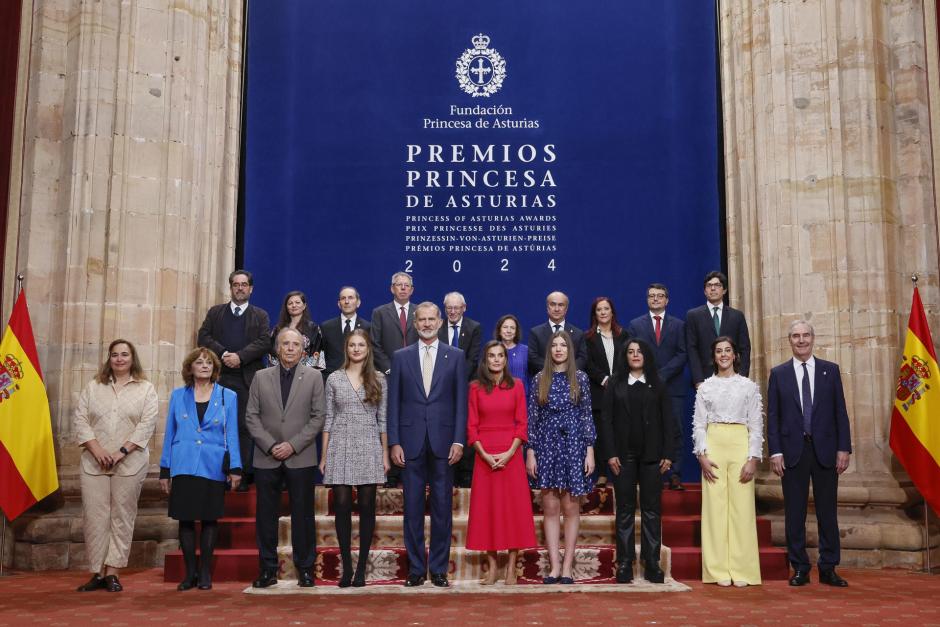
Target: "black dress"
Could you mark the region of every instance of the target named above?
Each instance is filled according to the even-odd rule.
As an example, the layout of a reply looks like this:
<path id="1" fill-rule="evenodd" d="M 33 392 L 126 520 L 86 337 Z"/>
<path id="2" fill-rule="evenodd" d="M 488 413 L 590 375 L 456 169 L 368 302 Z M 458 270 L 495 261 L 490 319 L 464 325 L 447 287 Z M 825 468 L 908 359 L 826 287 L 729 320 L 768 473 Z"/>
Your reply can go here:
<path id="1" fill-rule="evenodd" d="M 222 517 L 224 513 L 224 502 L 225 482 L 218 481 L 191 475 L 178 475 L 172 479 L 168 510 L 168 515 L 175 520 L 190 521 L 213 521 Z M 196 402 L 198 419 L 202 424 L 209 402 Z"/>

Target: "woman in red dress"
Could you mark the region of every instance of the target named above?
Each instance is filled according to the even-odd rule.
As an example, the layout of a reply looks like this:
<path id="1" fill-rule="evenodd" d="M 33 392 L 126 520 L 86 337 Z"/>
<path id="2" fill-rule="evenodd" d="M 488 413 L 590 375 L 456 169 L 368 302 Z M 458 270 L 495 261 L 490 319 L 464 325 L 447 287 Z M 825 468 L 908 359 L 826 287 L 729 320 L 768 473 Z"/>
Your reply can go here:
<path id="1" fill-rule="evenodd" d="M 486 551 L 489 569 L 481 584 L 493 585 L 497 578 L 497 551 L 509 550 L 505 584 L 516 584 L 516 563 L 519 549 L 536 546 L 530 487 L 527 481 L 524 462 L 520 448 L 527 435 L 527 416 L 525 392 L 521 381 L 514 379 L 507 370 L 508 359 L 505 347 L 499 341 L 490 341 L 485 345 L 478 371 L 478 380 L 471 383 L 468 402 L 467 444 L 474 447 L 479 460 L 474 466 L 466 545 L 468 549 Z"/>

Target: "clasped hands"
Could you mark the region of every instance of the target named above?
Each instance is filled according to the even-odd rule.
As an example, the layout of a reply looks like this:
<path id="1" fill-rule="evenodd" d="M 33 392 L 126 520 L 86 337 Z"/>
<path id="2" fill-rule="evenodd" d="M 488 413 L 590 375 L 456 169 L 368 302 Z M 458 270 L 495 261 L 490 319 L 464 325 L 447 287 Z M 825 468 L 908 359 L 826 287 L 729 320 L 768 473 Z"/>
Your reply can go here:
<path id="1" fill-rule="evenodd" d="M 274 445 L 271 450 L 271 455 L 279 461 L 283 461 L 287 459 L 295 453 L 294 449 L 289 442 L 281 442 Z"/>
<path id="2" fill-rule="evenodd" d="M 390 456 L 392 463 L 400 467 L 405 467 L 405 458 L 403 449 L 401 445 L 396 444 L 390 447 Z M 459 444 L 455 443 L 450 446 L 448 460 L 448 464 L 453 465 L 460 461 L 463 455 L 463 447 Z"/>

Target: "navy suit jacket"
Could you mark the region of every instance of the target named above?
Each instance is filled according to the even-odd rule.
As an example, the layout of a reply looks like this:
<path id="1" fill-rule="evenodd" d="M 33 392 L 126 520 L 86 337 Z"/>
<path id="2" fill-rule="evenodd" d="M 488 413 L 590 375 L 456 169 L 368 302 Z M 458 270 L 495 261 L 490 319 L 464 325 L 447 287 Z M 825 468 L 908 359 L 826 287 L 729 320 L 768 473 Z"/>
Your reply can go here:
<path id="1" fill-rule="evenodd" d="M 637 338 L 649 344 L 653 351 L 658 375 L 665 386 L 670 396 L 685 396 L 686 391 L 683 385 L 682 376 L 687 360 L 685 323 L 676 317 L 666 314 L 661 324 L 661 342 L 657 346 L 654 326 L 651 318 L 648 314 L 632 319 L 625 331 L 630 338 Z"/>
<path id="2" fill-rule="evenodd" d="M 320 326 L 322 337 L 322 349 L 325 354 L 325 367 L 323 371 L 324 381 L 334 371 L 342 367 L 345 358 L 344 335 L 341 316 L 323 322 Z M 370 321 L 363 319 L 357 312 L 355 329 L 362 329 L 368 332 L 370 328 Z"/>
<path id="3" fill-rule="evenodd" d="M 476 370 L 480 355 L 482 335 L 480 325 L 477 321 L 468 318 L 463 316 L 459 330 L 458 347 L 465 352 L 468 379 L 473 379 L 476 373 Z M 438 337 L 441 342 L 447 344 L 448 342 L 449 329 L 450 323 L 445 318 L 444 323 L 439 331 Z"/>
<path id="4" fill-rule="evenodd" d="M 440 341 L 433 372 L 430 394 L 425 394 L 420 364 L 419 349 L 424 343 L 418 342 L 393 353 L 388 393 L 387 420 L 388 446 L 401 445 L 406 459 L 415 459 L 424 452 L 426 440 L 430 442 L 433 454 L 439 458 L 448 458 L 452 443 L 464 444 L 466 439 L 467 407 L 468 388 L 465 359 L 463 351 Z"/>
<path id="5" fill-rule="evenodd" d="M 529 332 L 527 341 L 528 353 L 528 368 L 530 378 L 543 369 L 549 341 L 553 333 L 550 323 L 546 322 L 532 328 Z M 587 351 L 583 337 L 583 332 L 578 328 L 566 322 L 564 329 L 571 337 L 574 345 L 577 369 L 585 370 L 587 359 Z"/>
<path id="6" fill-rule="evenodd" d="M 686 345 L 693 385 L 700 383 L 713 374 L 711 344 L 717 338 L 711 313 L 707 305 L 702 305 L 688 311 L 686 317 Z M 724 305 L 722 309 L 720 329 L 720 335 L 728 336 L 735 342 L 740 358 L 739 374 L 745 377 L 749 375 L 750 349 L 749 331 L 743 312 Z"/>
<path id="7" fill-rule="evenodd" d="M 409 301 L 406 326 L 406 336 L 404 345 L 400 325 L 399 311 L 397 305 L 394 301 L 375 308 L 372 312 L 370 333 L 373 344 L 374 364 L 377 370 L 387 374 L 391 366 L 391 358 L 394 352 L 400 349 L 405 345 L 411 345 L 418 341 L 418 335 L 414 325 L 415 303 Z"/>
<path id="8" fill-rule="evenodd" d="M 837 451 L 851 452 L 850 427 L 839 366 L 832 362 L 822 360 L 817 357 L 815 363 L 812 423 L 812 442 L 819 465 L 829 468 L 835 465 Z M 771 369 L 769 378 L 767 408 L 768 444 L 770 455 L 783 454 L 785 465 L 789 467 L 797 466 L 803 450 L 803 419 L 799 388 L 791 359 Z"/>

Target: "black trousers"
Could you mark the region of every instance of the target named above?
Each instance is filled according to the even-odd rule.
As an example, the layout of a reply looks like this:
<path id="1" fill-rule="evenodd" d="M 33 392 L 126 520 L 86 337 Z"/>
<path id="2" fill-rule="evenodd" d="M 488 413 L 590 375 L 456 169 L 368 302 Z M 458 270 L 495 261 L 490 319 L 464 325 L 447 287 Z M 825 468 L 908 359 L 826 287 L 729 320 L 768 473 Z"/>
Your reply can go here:
<path id="1" fill-rule="evenodd" d="M 820 466 L 811 440 L 805 439 L 800 461 L 794 467 L 786 467 L 782 480 L 785 509 L 785 525 L 788 559 L 795 569 L 810 570 L 810 563 L 806 548 L 806 525 L 810 480 L 812 482 L 819 540 L 818 569 L 823 570 L 833 569 L 840 561 L 840 541 L 837 514 L 837 499 L 838 477 L 835 466 L 828 468 Z"/>
<path id="2" fill-rule="evenodd" d="M 249 479 L 253 472 L 252 463 L 254 447 L 254 443 L 247 429 L 245 417 L 249 393 L 249 389 L 245 384 L 241 373 L 232 374 L 224 373 L 219 377 L 219 384 L 234 391 L 237 396 L 238 406 L 237 410 L 239 450 L 241 456 L 243 480 Z"/>
<path id="3" fill-rule="evenodd" d="M 661 545 L 661 503 L 662 481 L 658 461 L 648 462 L 642 461 L 641 456 L 630 452 L 626 457 L 620 457 L 621 469 L 619 475 L 610 474 L 614 488 L 616 511 L 615 517 L 616 529 L 617 559 L 620 564 L 635 561 L 635 516 L 637 501 L 637 488 L 639 484 L 641 520 L 641 559 L 648 565 L 659 564 Z"/>
<path id="4" fill-rule="evenodd" d="M 277 571 L 278 565 L 278 525 L 282 480 L 286 483 L 289 495 L 291 516 L 291 538 L 294 564 L 299 571 L 313 569 L 316 557 L 316 536 L 314 514 L 315 467 L 290 468 L 282 464 L 274 469 L 255 468 L 256 502 L 256 537 L 259 550 L 259 560 L 261 569 Z"/>

